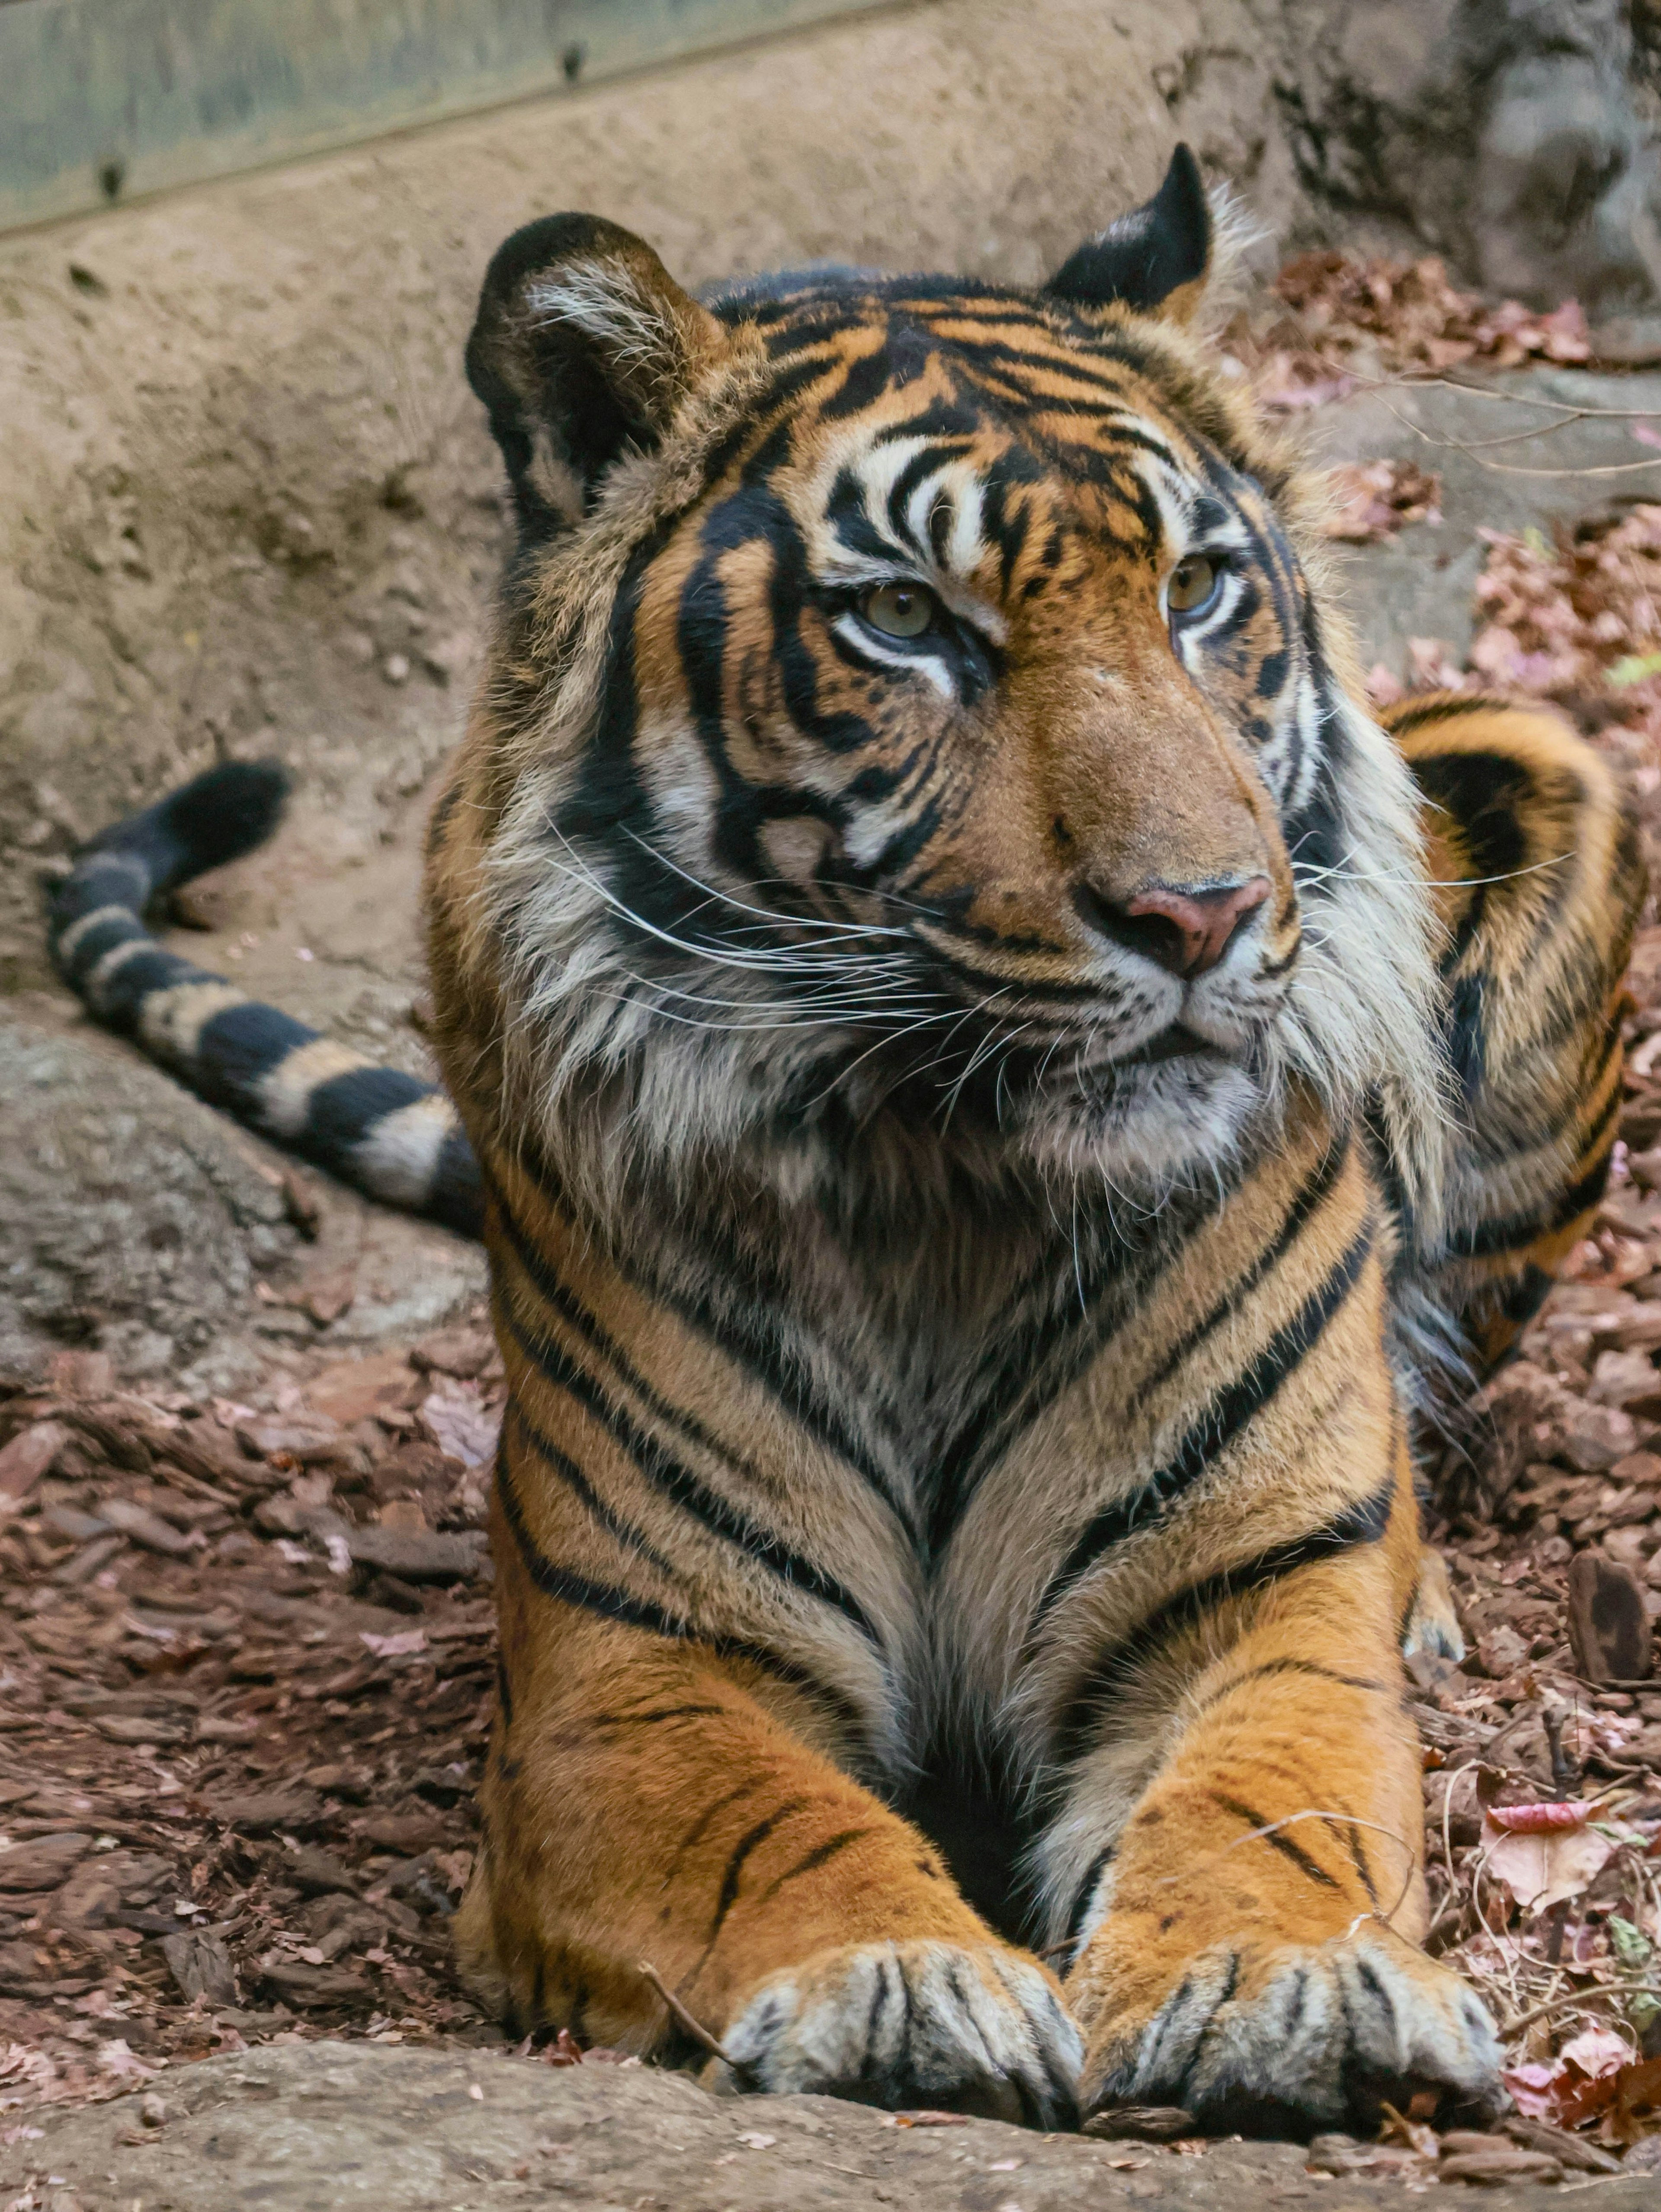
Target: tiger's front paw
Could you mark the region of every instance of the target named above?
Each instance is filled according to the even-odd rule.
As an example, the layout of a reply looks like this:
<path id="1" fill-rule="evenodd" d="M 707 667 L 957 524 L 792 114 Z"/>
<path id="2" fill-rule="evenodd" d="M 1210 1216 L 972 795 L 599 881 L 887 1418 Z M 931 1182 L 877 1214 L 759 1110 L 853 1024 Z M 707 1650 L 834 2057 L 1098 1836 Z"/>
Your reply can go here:
<path id="1" fill-rule="evenodd" d="M 722 2038 L 737 2073 L 716 2062 L 710 2069 L 711 2087 L 824 2094 L 897 2110 L 920 2106 L 953 2109 L 1046 2129 L 1072 2124 L 1083 2041 L 1052 1978 L 1031 1960 L 994 1945 L 966 1948 L 936 1941 L 874 1942 L 824 1952 L 765 1982 L 749 1998 Z"/>
<path id="2" fill-rule="evenodd" d="M 1386 2100 L 1402 2111 L 1420 2091 L 1435 2094 L 1440 2112 L 1492 2113 L 1499 2103 L 1500 2046 L 1490 2017 L 1476 1996 L 1458 1978 L 1376 1922 L 1354 1934 L 1310 1946 L 1214 1948 L 1190 1961 L 1179 1983 L 1150 2015 L 1126 2017 L 1104 2002 L 1092 2022 L 1080 2099 L 1086 2112 L 1120 2102 L 1182 2106 L 1210 2131 L 1300 2136 L 1340 2124 L 1371 2134 Z M 1110 1921 L 1095 1939 L 1110 1938 Z"/>

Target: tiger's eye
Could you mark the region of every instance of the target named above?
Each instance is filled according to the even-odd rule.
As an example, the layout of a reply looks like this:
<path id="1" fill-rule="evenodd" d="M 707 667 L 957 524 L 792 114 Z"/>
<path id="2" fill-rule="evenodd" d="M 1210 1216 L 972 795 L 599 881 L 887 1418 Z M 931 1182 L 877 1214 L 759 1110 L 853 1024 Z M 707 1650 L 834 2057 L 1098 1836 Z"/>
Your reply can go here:
<path id="1" fill-rule="evenodd" d="M 1167 588 L 1167 603 L 1171 611 L 1177 613 L 1192 613 L 1204 607 L 1216 592 L 1220 574 L 1217 564 L 1207 556 L 1196 554 L 1183 557 L 1172 571 Z"/>
<path id="2" fill-rule="evenodd" d="M 929 628 L 934 618 L 937 605 L 933 594 L 922 586 L 903 583 L 889 583 L 872 588 L 860 603 L 862 617 L 872 628 L 885 635 L 903 639 L 916 638 Z"/>

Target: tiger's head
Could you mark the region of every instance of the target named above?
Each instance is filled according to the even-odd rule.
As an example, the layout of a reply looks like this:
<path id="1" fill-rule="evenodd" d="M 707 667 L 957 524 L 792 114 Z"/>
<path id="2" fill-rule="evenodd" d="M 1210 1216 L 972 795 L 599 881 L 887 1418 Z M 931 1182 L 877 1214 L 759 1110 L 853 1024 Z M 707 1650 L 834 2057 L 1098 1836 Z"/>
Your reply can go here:
<path id="1" fill-rule="evenodd" d="M 1395 749 L 1362 709 L 1345 633 L 1317 588 L 1318 561 L 1296 472 L 1195 328 L 1214 258 L 1214 221 L 1191 155 L 1180 148 L 1157 197 L 1082 246 L 1039 292 L 838 270 L 770 279 L 695 301 L 638 239 L 593 216 L 557 216 L 519 231 L 495 257 L 467 356 L 510 476 L 520 537 L 472 737 L 476 908 L 502 993 L 502 1114 L 553 1148 L 579 1123 L 673 1162 L 745 1150 L 809 1174 L 864 1152 L 910 1175 L 946 1158 L 982 1175 L 1094 1180 L 1147 1199 L 1249 1152 L 1300 1085 L 1341 1110 L 1372 1097 L 1406 1135 L 1435 1118 L 1434 982 L 1412 787 Z"/>

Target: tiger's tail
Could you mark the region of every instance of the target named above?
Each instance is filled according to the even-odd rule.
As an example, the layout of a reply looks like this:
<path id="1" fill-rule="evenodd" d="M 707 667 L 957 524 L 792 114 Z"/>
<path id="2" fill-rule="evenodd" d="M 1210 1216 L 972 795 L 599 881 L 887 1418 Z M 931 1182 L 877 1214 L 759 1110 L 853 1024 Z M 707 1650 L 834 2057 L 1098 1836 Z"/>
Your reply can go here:
<path id="1" fill-rule="evenodd" d="M 258 848 L 278 824 L 290 780 L 277 762 L 222 763 L 143 811 L 104 830 L 83 849 L 49 896 L 49 948 L 59 972 L 95 1019 L 133 1040 L 192 1089 L 260 1133 L 382 1202 L 427 1216 L 465 1235 L 478 1236 L 482 1215 L 478 1166 L 453 1104 L 435 1085 L 377 1064 L 164 948 L 144 924 L 146 908 L 169 891 Z"/>

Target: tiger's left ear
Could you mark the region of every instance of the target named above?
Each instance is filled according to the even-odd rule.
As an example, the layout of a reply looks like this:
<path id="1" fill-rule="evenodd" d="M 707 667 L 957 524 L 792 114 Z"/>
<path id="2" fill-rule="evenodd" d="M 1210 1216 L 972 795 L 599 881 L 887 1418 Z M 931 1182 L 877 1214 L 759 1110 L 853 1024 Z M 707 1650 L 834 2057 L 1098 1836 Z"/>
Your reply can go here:
<path id="1" fill-rule="evenodd" d="M 1191 320 L 1199 306 L 1212 259 L 1213 222 L 1198 165 L 1189 147 L 1180 143 L 1174 150 L 1162 185 L 1151 200 L 1117 220 L 1076 251 L 1043 288 L 1049 295 L 1071 305 L 1096 309 L 1116 303 L 1184 325 Z"/>
<path id="2" fill-rule="evenodd" d="M 570 212 L 540 219 L 515 232 L 496 253 L 487 272 L 465 360 L 469 382 L 486 407 L 510 477 L 523 538 L 539 540 L 572 525 L 591 509 L 610 471 L 630 453 L 649 452 L 661 442 L 684 399 L 719 368 L 730 343 L 721 324 L 674 283 L 654 252 L 639 238 L 599 216 Z"/>

